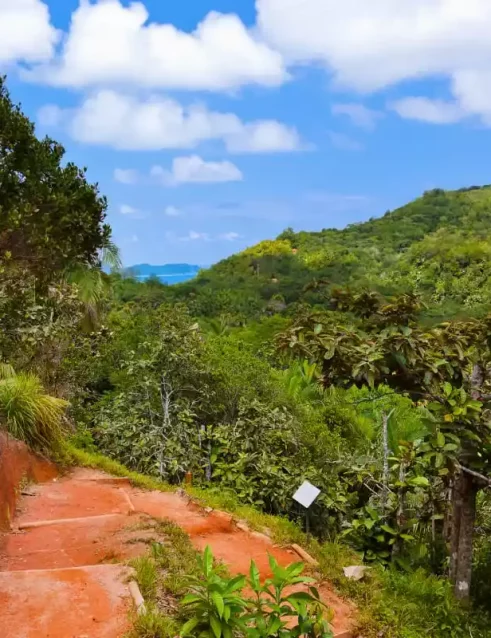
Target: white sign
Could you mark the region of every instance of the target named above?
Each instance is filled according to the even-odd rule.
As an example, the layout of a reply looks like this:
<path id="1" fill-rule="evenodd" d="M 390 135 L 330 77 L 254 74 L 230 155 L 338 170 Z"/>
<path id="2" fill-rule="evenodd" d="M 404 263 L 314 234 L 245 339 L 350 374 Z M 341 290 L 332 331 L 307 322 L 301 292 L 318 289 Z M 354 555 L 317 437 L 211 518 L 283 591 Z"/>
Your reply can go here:
<path id="1" fill-rule="evenodd" d="M 304 507 L 309 508 L 318 496 L 320 494 L 320 490 L 309 482 L 310 481 L 305 481 L 295 493 L 293 496 L 293 499 Z"/>

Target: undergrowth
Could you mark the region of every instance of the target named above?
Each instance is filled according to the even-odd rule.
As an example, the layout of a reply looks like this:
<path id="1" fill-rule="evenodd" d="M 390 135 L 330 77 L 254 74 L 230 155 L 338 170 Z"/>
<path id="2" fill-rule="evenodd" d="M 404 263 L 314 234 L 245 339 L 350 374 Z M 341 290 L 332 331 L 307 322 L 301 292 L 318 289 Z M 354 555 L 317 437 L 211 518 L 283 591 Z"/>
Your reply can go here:
<path id="1" fill-rule="evenodd" d="M 356 582 L 344 578 L 343 567 L 360 563 L 362 558 L 345 545 L 333 542 L 320 543 L 307 535 L 294 523 L 283 518 L 261 513 L 251 507 L 241 505 L 233 493 L 185 486 L 186 492 L 203 505 L 231 512 L 236 518 L 245 520 L 252 529 L 261 530 L 268 528 L 274 541 L 279 544 L 298 543 L 319 561 L 319 571 L 322 577 L 330 581 L 341 595 L 353 601 L 358 609 L 358 631 L 366 638 L 419 638 L 426 636 L 433 638 L 491 638 L 491 620 L 482 613 L 475 613 L 458 605 L 446 580 L 433 576 L 422 570 L 407 573 L 375 566 L 368 571 L 364 581 Z M 183 595 L 187 575 L 197 573 L 197 553 L 192 547 L 186 534 L 172 523 L 162 522 L 162 532 L 173 541 L 154 548 L 152 557 L 143 559 L 137 571 L 142 579 L 142 587 L 152 592 L 152 569 L 145 561 L 153 562 L 156 568 L 155 575 L 160 571 L 165 592 L 178 600 Z M 65 455 L 72 463 L 101 469 L 116 476 L 128 476 L 135 486 L 153 490 L 170 491 L 177 489 L 158 480 L 131 471 L 112 459 L 68 446 Z M 165 617 L 152 601 L 158 594 L 151 595 L 148 613 L 136 619 L 134 632 L 130 638 L 165 638 L 176 635 L 176 618 L 172 614 Z"/>
<path id="2" fill-rule="evenodd" d="M 135 569 L 135 576 L 145 602 L 146 612 L 133 617 L 133 628 L 126 638 L 169 638 L 177 636 L 181 618 L 178 602 L 186 592 L 188 577 L 199 573 L 199 554 L 193 547 L 187 535 L 175 524 L 166 520 L 158 520 L 153 530 L 163 542 L 152 542 L 150 554 L 133 559 L 129 564 Z"/>

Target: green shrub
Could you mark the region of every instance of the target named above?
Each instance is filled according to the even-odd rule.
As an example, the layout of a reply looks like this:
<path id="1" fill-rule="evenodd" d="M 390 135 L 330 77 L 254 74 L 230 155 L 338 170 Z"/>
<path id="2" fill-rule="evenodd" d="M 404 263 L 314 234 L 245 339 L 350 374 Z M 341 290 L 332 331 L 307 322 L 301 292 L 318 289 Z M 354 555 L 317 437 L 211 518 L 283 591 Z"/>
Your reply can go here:
<path id="1" fill-rule="evenodd" d="M 45 394 L 41 382 L 34 374 L 17 374 L 10 368 L 4 365 L 0 371 L 0 424 L 15 438 L 36 449 L 48 451 L 58 448 L 64 434 L 63 417 L 68 403 L 61 399 Z"/>
<path id="2" fill-rule="evenodd" d="M 213 638 L 232 638 L 232 636 L 242 636 L 246 638 L 284 638 L 289 637 L 332 638 L 333 635 L 324 617 L 325 608 L 315 587 L 310 586 L 310 594 L 304 591 L 287 594 L 286 589 L 294 585 L 314 583 L 313 579 L 301 576 L 304 567 L 302 563 L 296 563 L 284 568 L 280 567 L 271 555 L 270 566 L 274 576 L 261 584 L 259 572 L 254 562 L 251 563 L 249 580 L 242 574 L 232 578 L 223 577 L 213 567 L 213 556 L 209 547 L 206 547 L 201 564 L 202 576 L 190 578 L 190 593 L 182 600 L 181 604 L 191 616 L 181 629 L 180 636 L 197 635 Z M 246 586 L 255 594 L 251 599 L 244 597 L 243 591 Z"/>

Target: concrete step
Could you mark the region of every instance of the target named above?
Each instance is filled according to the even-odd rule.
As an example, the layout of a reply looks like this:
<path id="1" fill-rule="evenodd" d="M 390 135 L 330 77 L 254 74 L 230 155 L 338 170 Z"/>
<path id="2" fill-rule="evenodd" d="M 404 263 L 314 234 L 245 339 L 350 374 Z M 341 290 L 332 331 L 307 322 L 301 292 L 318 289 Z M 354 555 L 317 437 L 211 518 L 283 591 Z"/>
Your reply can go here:
<path id="1" fill-rule="evenodd" d="M 137 515 L 130 517 L 123 514 L 111 514 L 75 519 L 67 519 L 38 522 L 24 531 L 6 536 L 0 552 L 0 571 L 15 571 L 20 570 L 65 568 L 113 562 L 123 562 L 130 558 L 145 554 L 148 550 L 148 544 L 153 540 L 159 540 L 154 530 L 155 522 L 147 517 Z"/>
<path id="2" fill-rule="evenodd" d="M 19 527 L 39 521 L 82 518 L 108 514 L 125 514 L 132 513 L 133 509 L 129 500 L 126 490 L 109 484 L 92 481 L 71 480 L 67 478 L 63 478 L 34 487 L 35 496 L 26 497 L 21 504 L 21 511 L 15 522 Z"/>
<path id="3" fill-rule="evenodd" d="M 121 638 L 129 628 L 128 613 L 132 604 L 128 583 L 131 573 L 129 568 L 119 565 L 99 565 L 66 569 L 13 571 L 0 573 L 0 624 L 2 638 Z"/>

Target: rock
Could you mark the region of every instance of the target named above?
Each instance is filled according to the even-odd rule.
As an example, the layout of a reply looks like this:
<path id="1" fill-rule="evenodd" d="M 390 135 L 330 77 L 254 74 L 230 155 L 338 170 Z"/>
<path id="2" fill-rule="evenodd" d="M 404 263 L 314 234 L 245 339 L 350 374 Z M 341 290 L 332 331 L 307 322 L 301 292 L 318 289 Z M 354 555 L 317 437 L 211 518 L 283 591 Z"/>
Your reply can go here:
<path id="1" fill-rule="evenodd" d="M 248 532 L 251 530 L 245 521 L 239 521 L 236 523 L 236 527 L 240 530 L 247 533 Z"/>
<path id="2" fill-rule="evenodd" d="M 350 566 L 343 569 L 345 577 L 351 580 L 358 581 L 362 580 L 364 578 L 366 571 L 370 569 L 370 567 L 362 566 Z"/>

